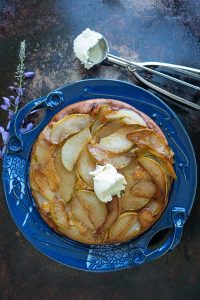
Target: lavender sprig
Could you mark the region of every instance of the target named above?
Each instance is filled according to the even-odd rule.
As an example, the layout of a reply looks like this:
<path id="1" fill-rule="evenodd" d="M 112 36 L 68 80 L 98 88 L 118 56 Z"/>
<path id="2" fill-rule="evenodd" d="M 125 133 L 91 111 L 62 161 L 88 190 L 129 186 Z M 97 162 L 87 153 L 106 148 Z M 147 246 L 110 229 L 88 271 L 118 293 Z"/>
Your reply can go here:
<path id="1" fill-rule="evenodd" d="M 33 78 L 35 74 L 34 72 L 25 72 L 26 47 L 26 45 L 25 40 L 20 43 L 19 56 L 19 64 L 15 73 L 16 82 L 13 83 L 13 85 L 8 87 L 9 90 L 15 93 L 15 95 L 16 96 L 12 95 L 8 97 L 2 97 L 4 103 L 0 105 L 1 109 L 8 112 L 8 122 L 5 128 L 1 126 L 0 127 L 0 133 L 2 137 L 3 145 L 4 145 L 0 150 L 0 159 L 4 156 L 9 139 L 9 130 L 11 121 L 15 113 L 18 111 L 19 105 L 24 94 L 25 89 L 24 84 L 24 80 L 28 78 Z M 28 123 L 27 125 L 22 127 L 21 129 L 21 133 L 23 133 L 32 129 L 33 128 L 33 124 L 32 123 Z"/>

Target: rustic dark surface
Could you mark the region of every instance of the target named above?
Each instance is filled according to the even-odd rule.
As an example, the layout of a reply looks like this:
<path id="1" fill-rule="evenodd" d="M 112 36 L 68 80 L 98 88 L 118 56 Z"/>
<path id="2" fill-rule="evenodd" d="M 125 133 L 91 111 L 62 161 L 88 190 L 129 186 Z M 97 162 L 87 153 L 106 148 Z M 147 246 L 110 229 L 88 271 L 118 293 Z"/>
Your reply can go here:
<path id="1" fill-rule="evenodd" d="M 141 0 L 123 0 L 79 0 L 75 1 L 65 0 L 9 0 L 0 0 L 0 96 L 8 95 L 7 86 L 14 81 L 14 74 L 17 62 L 17 52 L 20 41 L 26 39 L 28 47 L 27 66 L 37 72 L 33 81 L 29 84 L 26 96 L 26 101 L 46 94 L 53 89 L 59 86 L 79 79 L 97 77 L 105 78 L 120 79 L 132 82 L 133 78 L 124 70 L 110 66 L 102 66 L 92 71 L 85 71 L 76 60 L 72 51 L 72 44 L 74 37 L 87 27 L 91 28 L 104 34 L 107 38 L 113 52 L 123 57 L 140 61 L 163 61 L 200 68 L 200 2 L 196 0 Z M 86 273 L 61 266 L 42 255 L 27 242 L 18 230 L 13 222 L 6 205 L 2 190 L 0 205 L 0 299 L 111 299 L 200 299 L 200 192 L 198 188 L 196 200 L 190 216 L 186 224 L 182 240 L 176 249 L 153 263 L 132 269 L 115 273 L 99 274 Z M 191 137 L 199 163 L 200 157 L 200 118 L 198 114 L 168 103 L 180 117 Z M 1 124 L 5 119 L 5 115 L 1 112 Z"/>

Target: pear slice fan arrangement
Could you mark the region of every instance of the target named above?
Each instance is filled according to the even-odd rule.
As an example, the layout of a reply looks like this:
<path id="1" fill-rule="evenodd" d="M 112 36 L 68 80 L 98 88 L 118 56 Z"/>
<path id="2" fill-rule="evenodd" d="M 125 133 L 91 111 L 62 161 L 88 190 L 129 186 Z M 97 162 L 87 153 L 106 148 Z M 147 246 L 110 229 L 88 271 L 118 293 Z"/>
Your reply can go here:
<path id="1" fill-rule="evenodd" d="M 151 119 L 127 104 L 113 100 L 90 100 L 72 105 L 57 114 L 41 133 L 34 145 L 31 156 L 30 177 L 30 182 L 32 193 L 41 216 L 49 226 L 57 232 L 74 240 L 89 244 L 103 244 L 123 242 L 139 235 L 145 231 L 156 222 L 163 212 L 167 204 L 170 190 L 173 181 L 176 177 L 173 167 L 173 151 L 169 148 L 166 138 L 160 129 Z M 93 179 L 90 173 L 95 170 L 97 164 L 104 165 L 110 163 L 125 177 L 127 184 L 121 197 L 113 196 L 112 202 L 102 203 L 97 197 L 94 191 Z"/>

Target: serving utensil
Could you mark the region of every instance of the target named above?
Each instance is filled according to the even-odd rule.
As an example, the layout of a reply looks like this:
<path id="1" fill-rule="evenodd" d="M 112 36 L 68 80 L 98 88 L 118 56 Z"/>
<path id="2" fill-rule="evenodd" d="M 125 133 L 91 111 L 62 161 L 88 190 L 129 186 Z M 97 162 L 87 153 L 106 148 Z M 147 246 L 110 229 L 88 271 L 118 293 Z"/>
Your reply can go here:
<path id="1" fill-rule="evenodd" d="M 98 44 L 102 52 L 101 60 L 94 65 L 107 61 L 124 68 L 126 68 L 141 82 L 153 90 L 162 94 L 186 106 L 195 110 L 200 110 L 200 105 L 199 105 L 181 97 L 170 92 L 165 89 L 158 86 L 150 82 L 143 77 L 137 71 L 142 70 L 152 74 L 154 74 L 160 77 L 165 78 L 181 85 L 191 88 L 196 91 L 200 91 L 200 87 L 190 83 L 166 74 L 162 70 L 162 72 L 155 70 L 155 68 L 161 67 L 167 71 L 173 71 L 181 75 L 183 74 L 200 81 L 200 70 L 198 69 L 173 64 L 157 62 L 136 62 L 127 60 L 111 54 L 109 52 L 109 46 L 106 39 L 103 35 Z M 86 64 L 91 64 L 92 67 L 95 63 L 89 60 Z"/>

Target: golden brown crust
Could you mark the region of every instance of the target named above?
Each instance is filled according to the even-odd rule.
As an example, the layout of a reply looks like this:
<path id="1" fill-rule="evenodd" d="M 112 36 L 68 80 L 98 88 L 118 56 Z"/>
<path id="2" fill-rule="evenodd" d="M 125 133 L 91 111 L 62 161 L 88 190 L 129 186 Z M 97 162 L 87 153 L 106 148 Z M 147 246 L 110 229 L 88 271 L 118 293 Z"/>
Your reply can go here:
<path id="1" fill-rule="evenodd" d="M 146 124 L 148 128 L 149 128 L 156 132 L 167 142 L 167 141 L 162 131 L 156 123 L 145 114 L 130 105 L 123 102 L 117 100 L 107 99 L 103 99 L 99 98 L 75 103 L 68 106 L 63 109 L 53 117 L 49 124 L 43 130 L 33 147 L 31 155 L 30 183 L 34 190 L 34 181 L 31 174 L 33 167 L 33 163 L 36 159 L 36 150 L 38 141 L 40 138 L 44 138 L 46 142 L 50 141 L 49 128 L 56 122 L 68 115 L 75 114 L 89 114 L 95 117 L 99 111 L 100 106 L 103 104 L 109 104 L 112 110 L 127 109 L 131 110 L 137 113 L 142 117 Z M 100 241 L 98 234 L 96 235 L 85 234 L 84 238 L 81 240 L 81 230 L 79 233 L 79 229 L 73 230 L 73 226 L 71 226 L 72 230 L 67 228 L 66 231 L 59 229 L 57 225 L 53 222 L 49 214 L 44 212 L 41 208 L 39 201 L 33 190 L 33 195 L 37 205 L 38 210 L 40 214 L 43 219 L 52 229 L 58 233 L 66 235 L 69 237 L 73 238 L 73 232 L 76 232 L 77 240 L 85 242 L 91 244 L 95 244 L 102 243 L 102 240 Z M 152 221 L 149 221 L 148 228 L 154 223 L 158 220 L 160 216 L 163 213 L 164 207 L 160 213 L 152 217 Z M 146 220 L 151 217 L 150 213 L 146 213 L 140 216 L 143 212 L 139 213 L 139 217 L 142 221 L 145 225 Z M 143 233 L 147 229 L 145 226 L 139 233 L 139 235 Z M 166 207 L 167 203 L 166 201 L 162 206 Z M 109 242 L 120 242 L 117 240 L 113 240 Z"/>
<path id="2" fill-rule="evenodd" d="M 162 131 L 156 123 L 148 116 L 127 103 L 116 100 L 110 99 L 104 99 L 100 98 L 98 99 L 94 99 L 83 101 L 79 101 L 81 102 L 74 103 L 68 106 L 63 109 L 52 118 L 51 123 L 59 121 L 59 120 L 68 115 L 74 114 L 77 113 L 83 114 L 83 113 L 87 114 L 91 114 L 94 116 L 98 113 L 98 109 L 100 105 L 108 103 L 109 104 L 110 104 L 112 109 L 115 110 L 124 109 L 128 109 L 136 112 L 143 118 L 147 125 L 147 127 L 155 131 L 159 134 L 166 140 L 165 136 Z"/>

